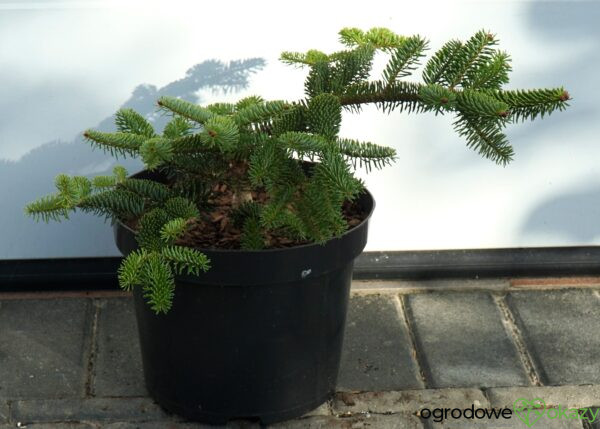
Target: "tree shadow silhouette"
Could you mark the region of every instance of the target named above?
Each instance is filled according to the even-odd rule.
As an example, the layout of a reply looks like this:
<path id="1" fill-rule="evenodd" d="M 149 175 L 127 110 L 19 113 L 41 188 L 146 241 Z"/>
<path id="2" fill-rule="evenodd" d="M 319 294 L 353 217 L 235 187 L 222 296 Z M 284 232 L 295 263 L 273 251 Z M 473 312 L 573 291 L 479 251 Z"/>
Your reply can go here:
<path id="1" fill-rule="evenodd" d="M 0 200 L 3 208 L 0 212 L 0 224 L 5 226 L 0 247 L 0 259 L 9 259 L 110 256 L 119 254 L 113 242 L 110 226 L 101 222 L 97 217 L 81 213 L 73 214 L 69 222 L 46 225 L 37 223 L 24 215 L 23 208 L 29 202 L 54 190 L 53 179 L 60 172 L 89 176 L 108 173 L 117 162 L 133 173 L 142 167 L 142 163 L 134 158 L 116 159 L 100 150 L 93 150 L 80 133 L 71 141 L 52 141 L 41 144 L 16 161 L 0 160 L 0 183 L 4 184 L 0 189 Z M 148 84 L 137 85 L 128 100 L 120 106 L 134 109 L 151 120 L 157 131 L 161 131 L 169 118 L 156 113 L 156 99 L 163 95 L 174 96 L 193 102 L 199 102 L 197 92 L 206 89 L 228 93 L 238 91 L 248 87 L 250 75 L 262 69 L 266 61 L 260 57 L 223 63 L 217 60 L 207 60 L 188 69 L 184 77 L 159 88 Z M 82 126 L 82 130 L 91 127 L 105 132 L 115 131 L 114 114 L 93 126 Z"/>

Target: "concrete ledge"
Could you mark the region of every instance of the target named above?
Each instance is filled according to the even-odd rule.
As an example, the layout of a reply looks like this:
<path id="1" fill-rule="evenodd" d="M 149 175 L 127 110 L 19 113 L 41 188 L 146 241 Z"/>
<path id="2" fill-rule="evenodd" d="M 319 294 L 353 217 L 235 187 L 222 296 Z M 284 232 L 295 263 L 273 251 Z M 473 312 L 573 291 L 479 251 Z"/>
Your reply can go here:
<path id="1" fill-rule="evenodd" d="M 20 427 L 28 429 L 97 429 L 100 427 L 96 424 L 92 423 L 83 423 L 37 423 L 24 425 Z M 0 425 L 0 429 L 18 429 L 19 427 L 14 424 L 9 425 Z M 168 426 L 162 426 L 162 428 L 166 428 Z M 132 429 L 136 426 L 130 426 Z"/>
<path id="2" fill-rule="evenodd" d="M 243 426 L 236 424 L 229 424 L 225 426 L 218 426 L 220 427 L 195 423 L 188 423 L 182 422 L 174 423 L 171 421 L 155 421 L 151 422 L 141 422 L 137 423 L 125 422 L 117 422 L 104 424 L 100 427 L 103 429 L 214 429 L 218 428 L 227 429 L 242 429 L 240 428 L 249 429 L 259 429 L 259 425 L 247 424 Z M 37 429 L 37 427 L 32 428 Z"/>
<path id="3" fill-rule="evenodd" d="M 352 415 L 362 413 L 384 414 L 403 413 L 408 413 L 416 415 L 424 408 L 443 408 L 447 407 L 458 408 L 467 408 L 473 405 L 479 408 L 489 408 L 489 402 L 481 390 L 470 388 L 464 389 L 438 389 L 416 390 L 381 392 L 364 392 L 360 393 L 342 392 L 337 394 L 334 399 L 332 409 L 335 415 Z"/>
<path id="4" fill-rule="evenodd" d="M 600 406 L 600 385 L 585 385 L 581 386 L 573 385 L 566 385 L 562 386 L 534 387 L 514 387 L 492 388 L 485 390 L 490 403 L 493 408 L 512 407 L 515 400 L 522 398 L 530 399 L 537 398 L 543 399 L 548 407 L 556 407 L 560 405 L 570 408 L 579 408 Z"/>
<path id="5" fill-rule="evenodd" d="M 366 428 L 389 429 L 424 429 L 422 422 L 416 416 L 408 414 L 378 415 L 362 414 L 364 415 L 355 415 L 347 418 L 327 417 L 313 417 L 286 422 L 270 426 L 270 427 L 280 429 L 341 429 Z"/>
<path id="6" fill-rule="evenodd" d="M 87 399 L 59 399 L 37 400 L 22 400 L 11 402 L 11 420 L 25 424 L 39 422 L 64 422 L 97 421 L 142 421 L 171 419 L 172 418 L 149 398 L 91 398 Z"/>

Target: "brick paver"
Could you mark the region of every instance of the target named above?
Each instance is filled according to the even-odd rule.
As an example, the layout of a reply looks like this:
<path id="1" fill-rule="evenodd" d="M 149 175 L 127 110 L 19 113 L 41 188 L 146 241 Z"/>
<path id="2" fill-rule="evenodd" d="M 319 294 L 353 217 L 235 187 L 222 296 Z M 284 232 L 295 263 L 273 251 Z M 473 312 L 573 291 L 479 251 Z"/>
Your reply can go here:
<path id="1" fill-rule="evenodd" d="M 0 301 L 0 398 L 46 398 L 79 396 L 84 392 L 90 340 L 92 312 L 90 299 L 66 299 L 64 300 L 10 300 Z"/>
<path id="2" fill-rule="evenodd" d="M 429 379 L 430 387 L 486 387 L 520 385 L 528 385 L 529 381 L 520 360 L 516 349 L 503 326 L 500 313 L 489 293 L 480 292 L 468 293 L 449 293 L 409 295 L 408 307 L 414 327 L 418 347 L 422 353 L 424 369 Z"/>
<path id="3" fill-rule="evenodd" d="M 94 372 L 94 381 L 93 388 L 95 396 L 146 396 L 147 392 L 144 383 L 136 319 L 133 304 L 130 298 L 99 300 L 100 311 L 98 319 L 96 352 L 97 356 Z"/>
<path id="4" fill-rule="evenodd" d="M 549 385 L 576 384 L 600 384 L 600 334 L 600 300 L 594 291 L 586 290 L 558 290 L 556 291 L 534 291 L 511 293 L 507 300 L 520 321 L 524 337 L 538 364 L 543 383 Z"/>
<path id="5" fill-rule="evenodd" d="M 393 390 L 422 388 L 423 385 L 418 376 L 418 369 L 413 358 L 410 343 L 404 322 L 400 319 L 397 308 L 393 301 L 394 297 L 375 295 L 355 296 L 350 302 L 347 320 L 344 344 L 338 386 L 342 390 Z"/>

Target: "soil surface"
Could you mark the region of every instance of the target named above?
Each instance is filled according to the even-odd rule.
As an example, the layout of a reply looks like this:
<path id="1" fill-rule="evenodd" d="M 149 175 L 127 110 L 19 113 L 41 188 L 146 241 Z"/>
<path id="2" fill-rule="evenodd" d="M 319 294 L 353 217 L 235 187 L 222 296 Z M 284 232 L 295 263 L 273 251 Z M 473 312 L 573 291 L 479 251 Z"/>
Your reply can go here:
<path id="1" fill-rule="evenodd" d="M 214 185 L 211 190 L 205 209 L 200 211 L 200 218 L 191 221 L 186 232 L 175 244 L 201 249 L 240 249 L 242 232 L 241 225 L 236 225 L 231 215 L 240 204 L 246 201 L 253 201 L 263 204 L 268 201 L 268 194 L 264 191 L 249 190 L 245 192 L 234 191 L 226 184 L 222 182 Z M 292 247 L 310 243 L 310 241 L 302 241 L 291 239 L 280 231 L 268 231 L 265 235 L 265 249 Z M 349 230 L 361 223 L 367 215 L 357 202 L 347 202 L 341 208 Z M 230 164 L 229 175 L 225 180 L 229 183 L 234 183 L 247 175 L 247 164 L 241 163 L 234 165 Z M 138 230 L 138 218 L 123 222 L 133 230 Z M 162 183 L 169 185 L 173 184 L 166 181 Z"/>
<path id="2" fill-rule="evenodd" d="M 212 197 L 209 201 L 211 208 L 208 212 L 201 213 L 200 219 L 192 221 L 186 233 L 177 243 L 184 246 L 205 249 L 240 249 L 240 243 L 242 232 L 240 227 L 236 226 L 230 215 L 235 198 L 225 184 L 213 190 Z M 270 231 L 265 234 L 265 248 L 280 248 L 297 246 L 309 243 L 309 241 L 293 240 L 281 233 Z M 346 202 L 343 207 L 343 215 L 348 224 L 348 230 L 361 223 L 365 219 L 366 215 L 357 203 Z M 265 192 L 250 191 L 249 195 L 253 201 L 264 203 L 268 198 Z"/>

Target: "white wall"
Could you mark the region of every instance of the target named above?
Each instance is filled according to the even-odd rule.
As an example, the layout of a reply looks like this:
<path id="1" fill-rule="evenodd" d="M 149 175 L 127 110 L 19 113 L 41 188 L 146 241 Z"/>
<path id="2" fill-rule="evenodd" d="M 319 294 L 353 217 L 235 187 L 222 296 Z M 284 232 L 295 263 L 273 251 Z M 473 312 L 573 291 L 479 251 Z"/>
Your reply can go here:
<path id="1" fill-rule="evenodd" d="M 467 38 L 482 27 L 496 33 L 514 60 L 510 88 L 565 86 L 574 98 L 571 109 L 540 121 L 511 126 L 508 133 L 516 149 L 516 160 L 505 169 L 471 152 L 451 128 L 452 118 L 394 113 L 388 116 L 369 108 L 360 116 L 347 114 L 340 134 L 395 147 L 399 153 L 396 165 L 363 177 L 378 201 L 367 250 L 403 250 L 596 244 L 600 239 L 599 207 L 600 183 L 598 134 L 597 81 L 600 2 L 464 1 L 417 2 L 365 1 L 242 2 L 144 1 L 0 1 L 0 222 L 7 231 L 0 243 L 0 259 L 116 255 L 109 227 L 92 216 L 77 215 L 72 223 L 37 225 L 22 215 L 24 203 L 52 190 L 51 180 L 57 173 L 100 174 L 111 169 L 114 161 L 82 143 L 79 133 L 89 127 L 111 128 L 111 115 L 124 104 L 152 113 L 150 105 L 159 93 L 171 93 L 207 103 L 219 100 L 233 100 L 247 94 L 260 94 L 266 98 L 291 99 L 302 97 L 304 72 L 276 62 L 281 50 L 338 50 L 337 31 L 344 26 L 384 26 L 406 35 L 418 33 L 430 39 L 432 51 L 451 38 Z M 249 77 L 249 86 L 224 93 L 225 78 L 237 77 L 241 84 L 244 76 L 223 68 L 223 64 L 204 62 L 213 59 L 225 62 L 255 57 L 266 58 L 266 66 Z M 134 172 L 140 165 L 135 161 L 124 162 Z M 203 65 L 186 77 L 186 71 L 198 63 Z"/>

